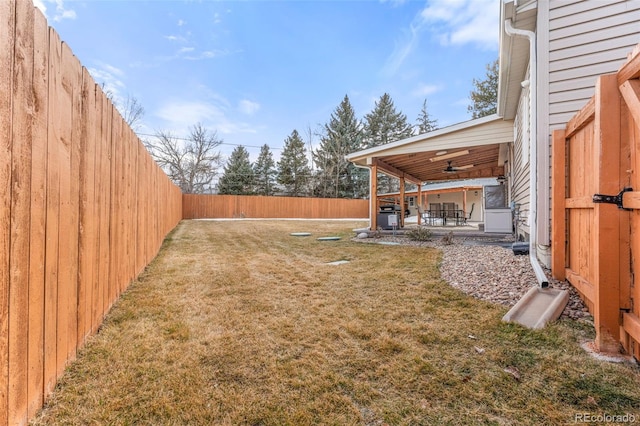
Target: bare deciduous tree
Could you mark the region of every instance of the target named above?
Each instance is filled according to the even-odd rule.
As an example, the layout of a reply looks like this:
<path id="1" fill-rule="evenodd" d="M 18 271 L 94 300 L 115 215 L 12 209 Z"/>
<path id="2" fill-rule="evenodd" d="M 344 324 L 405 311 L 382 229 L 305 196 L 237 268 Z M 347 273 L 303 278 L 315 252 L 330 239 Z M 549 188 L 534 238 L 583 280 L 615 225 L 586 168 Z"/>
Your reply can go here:
<path id="1" fill-rule="evenodd" d="M 116 105 L 123 117 L 132 130 L 137 131 L 140 126 L 140 122 L 143 117 L 145 112 L 144 108 L 136 98 L 128 94 L 126 100 L 120 105 Z"/>
<path id="2" fill-rule="evenodd" d="M 221 153 L 215 149 L 223 142 L 217 136 L 216 132 L 210 132 L 199 123 L 191 128 L 189 138 L 185 139 L 178 138 L 169 132 L 163 131 L 156 132 L 155 140 L 145 140 L 145 145 L 150 153 L 176 185 L 180 187 L 183 193 L 205 193 L 210 192 L 212 182 L 218 173 L 222 160 Z"/>
<path id="3" fill-rule="evenodd" d="M 120 113 L 125 121 L 133 131 L 138 130 L 141 121 L 145 113 L 144 107 L 142 105 L 136 98 L 128 94 L 126 99 L 122 100 L 120 96 L 116 96 L 116 93 L 108 87 L 106 83 L 102 81 L 100 87 L 105 95 L 113 104 Z"/>

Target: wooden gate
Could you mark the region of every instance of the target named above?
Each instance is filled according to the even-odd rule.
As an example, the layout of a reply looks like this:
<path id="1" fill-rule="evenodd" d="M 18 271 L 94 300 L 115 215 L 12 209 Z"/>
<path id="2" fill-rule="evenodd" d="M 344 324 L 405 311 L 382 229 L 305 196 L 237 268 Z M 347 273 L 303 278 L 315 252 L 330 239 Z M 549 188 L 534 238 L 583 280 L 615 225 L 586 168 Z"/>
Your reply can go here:
<path id="1" fill-rule="evenodd" d="M 554 278 L 568 280 L 580 293 L 593 315 L 596 332 L 595 346 L 599 351 L 616 353 L 621 347 L 636 358 L 640 358 L 640 285 L 634 285 L 634 271 L 640 271 L 640 209 L 640 169 L 640 51 L 638 47 L 618 73 L 598 77 L 594 98 L 570 120 L 564 130 L 555 130 L 553 136 L 552 173 L 552 274 Z"/>

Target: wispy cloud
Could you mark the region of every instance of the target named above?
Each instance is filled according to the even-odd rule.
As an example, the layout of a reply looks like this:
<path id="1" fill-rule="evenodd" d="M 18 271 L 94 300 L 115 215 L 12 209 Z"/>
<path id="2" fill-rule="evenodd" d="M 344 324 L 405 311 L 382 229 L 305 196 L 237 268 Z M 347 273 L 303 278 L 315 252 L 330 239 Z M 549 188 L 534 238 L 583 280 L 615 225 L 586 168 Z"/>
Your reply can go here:
<path id="1" fill-rule="evenodd" d="M 186 43 L 188 42 L 186 38 L 182 36 L 174 35 L 166 35 L 168 36 L 164 36 L 164 38 L 172 42 Z"/>
<path id="2" fill-rule="evenodd" d="M 183 56 L 177 54 L 176 59 L 181 57 L 188 60 L 201 60 L 210 59 L 227 55 L 230 53 L 226 50 L 207 50 L 200 52 L 196 52 L 196 54 L 183 55 Z M 194 51 L 196 49 L 192 49 L 190 52 Z M 180 53 L 185 53 L 184 51 Z"/>
<path id="3" fill-rule="evenodd" d="M 252 115 L 260 109 L 260 104 L 249 100 L 244 99 L 239 102 L 238 106 L 238 110 L 242 113 L 248 115 Z"/>
<path id="4" fill-rule="evenodd" d="M 423 10 L 420 15 L 424 23 L 429 27 L 431 32 L 439 34 L 438 38 L 443 46 L 473 44 L 482 49 L 496 49 L 498 42 L 498 22 L 500 2 L 493 0 L 431 0 Z"/>
<path id="5" fill-rule="evenodd" d="M 414 21 L 409 26 L 408 28 L 403 31 L 403 35 L 401 40 L 397 42 L 394 50 L 387 60 L 383 68 L 383 72 L 386 74 L 391 75 L 395 74 L 405 61 L 409 55 L 413 53 L 416 47 L 420 30 L 419 25 Z"/>
<path id="6" fill-rule="evenodd" d="M 416 97 L 425 97 L 444 90 L 444 88 L 442 85 L 428 84 L 420 83 L 414 90 L 412 94 Z"/>
<path id="7" fill-rule="evenodd" d="M 175 54 L 168 56 L 162 56 L 155 59 L 164 62 L 179 59 L 183 59 L 193 61 L 210 59 L 226 55 L 230 52 L 226 50 L 220 49 L 214 49 L 198 50 L 193 41 L 192 32 L 183 30 L 179 30 L 185 33 L 180 35 L 172 34 L 163 36 L 164 39 L 167 40 L 173 44 L 182 45 L 176 52 Z M 177 23 L 178 27 L 182 27 L 186 25 L 186 21 L 181 19 Z"/>
<path id="8" fill-rule="evenodd" d="M 102 63 L 97 63 L 95 67 L 88 67 L 88 70 L 95 82 L 103 87 L 103 91 L 110 93 L 114 101 L 118 103 L 122 101 L 124 97 L 122 93 L 126 86 L 122 79 L 125 75 L 123 71 L 118 68 L 108 64 Z"/>
<path id="9" fill-rule="evenodd" d="M 496 49 L 498 42 L 498 32 L 499 0 L 428 0 L 424 8 L 414 17 L 412 21 L 403 31 L 401 36 L 383 68 L 383 72 L 392 75 L 396 73 L 404 63 L 408 57 L 415 53 L 422 37 L 427 34 L 433 35 L 440 45 L 445 46 L 470 44 L 482 49 Z"/>
<path id="10" fill-rule="evenodd" d="M 170 129 L 177 134 L 187 134 L 189 128 L 197 123 L 201 123 L 206 127 L 216 131 L 220 134 L 256 133 L 256 130 L 249 124 L 245 122 L 235 120 L 230 117 L 228 107 L 224 101 L 188 100 L 178 100 L 168 101 L 157 110 L 154 114 L 163 121 L 163 126 Z"/>
<path id="11" fill-rule="evenodd" d="M 57 22 L 58 22 L 64 19 L 76 19 L 77 15 L 75 11 L 69 8 L 64 4 L 64 0 L 33 0 L 34 6 L 41 10 L 41 11 L 48 19 L 50 18 Z M 47 13 L 47 4 L 55 4 L 55 12 L 53 16 L 49 16 Z"/>

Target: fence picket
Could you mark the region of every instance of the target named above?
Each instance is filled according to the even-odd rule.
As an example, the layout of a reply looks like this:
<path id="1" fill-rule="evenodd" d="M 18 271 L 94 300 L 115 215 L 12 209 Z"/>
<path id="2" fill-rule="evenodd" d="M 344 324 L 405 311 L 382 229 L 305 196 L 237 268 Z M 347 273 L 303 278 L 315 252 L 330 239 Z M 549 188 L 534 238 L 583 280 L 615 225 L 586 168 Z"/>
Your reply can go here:
<path id="1" fill-rule="evenodd" d="M 9 0 L 0 2 L 0 68 L 8 78 L 0 78 L 0 248 L 0 425 L 23 424 L 36 413 L 53 389 L 57 380 L 89 334 L 94 333 L 114 301 L 157 252 L 165 236 L 182 218 L 182 198 L 179 189 L 163 174 L 70 49 L 48 25 L 44 16 L 29 1 Z"/>
<path id="2" fill-rule="evenodd" d="M 369 218 L 369 204 L 368 200 L 290 197 L 283 197 L 224 195 L 184 194 L 182 208 L 184 219 L 211 218 L 302 218 L 316 219 L 331 218 L 359 219 Z"/>
<path id="3" fill-rule="evenodd" d="M 32 123 L 31 213 L 30 230 L 29 318 L 28 381 L 27 395 L 28 399 L 28 417 L 32 417 L 43 403 L 44 351 L 44 305 L 45 291 L 44 287 L 45 277 L 46 217 L 47 202 L 46 197 L 47 143 L 47 127 L 48 105 L 47 101 L 48 81 L 48 28 L 45 16 L 35 8 L 34 24 L 33 110 Z"/>
<path id="4" fill-rule="evenodd" d="M 0 205 L 0 424 L 8 423 L 9 349 L 9 329 L 8 325 L 9 299 L 9 288 L 10 284 L 9 273 L 10 229 L 10 203 L 2 201 Z M 0 200 L 11 200 L 11 149 L 12 115 L 12 86 L 13 78 L 1 78 L 0 83 Z M 13 76 L 13 47 L 15 32 L 15 4 L 12 0 L 8 2 L 0 2 L 0 40 L 6 40 L 10 48 L 0 48 L 0 68 L 8 75 Z"/>
<path id="5" fill-rule="evenodd" d="M 32 131 L 30 114 L 33 104 L 31 93 L 33 73 L 33 9 L 28 3 L 20 2 L 16 4 L 16 39 L 14 47 L 13 80 L 12 136 L 11 141 L 12 150 L 11 161 L 11 232 L 9 284 L 9 376 L 8 409 L 10 413 L 9 422 L 16 424 L 25 423 L 27 419 L 27 390 L 28 358 L 24 356 L 28 351 L 28 321 L 29 308 L 28 304 L 29 270 L 30 260 L 29 255 L 30 233 L 24 231 L 30 229 L 31 173 L 31 151 Z"/>

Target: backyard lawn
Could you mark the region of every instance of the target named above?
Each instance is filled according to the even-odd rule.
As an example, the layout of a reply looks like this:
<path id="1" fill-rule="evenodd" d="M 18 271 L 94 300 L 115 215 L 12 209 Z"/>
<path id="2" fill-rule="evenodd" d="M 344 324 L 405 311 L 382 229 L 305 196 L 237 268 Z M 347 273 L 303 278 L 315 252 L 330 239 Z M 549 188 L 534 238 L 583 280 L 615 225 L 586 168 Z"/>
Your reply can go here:
<path id="1" fill-rule="evenodd" d="M 594 360 L 578 344 L 593 337 L 592 325 L 583 321 L 563 320 L 539 332 L 500 322 L 507 308 L 474 299 L 447 285 L 439 276 L 440 251 L 432 248 L 370 244 L 351 241 L 353 228 L 365 226 L 365 222 L 332 221 L 242 221 L 183 221 L 167 238 L 158 256 L 112 309 L 98 335 L 92 337 L 62 378 L 47 405 L 32 424 L 261 425 L 309 425 L 566 424 L 590 416 L 631 415 L 640 423 L 640 367 Z M 339 241 L 317 241 L 323 236 L 341 236 Z M 312 232 L 311 236 L 290 236 L 291 232 Z M 349 263 L 326 264 L 342 260 Z"/>

